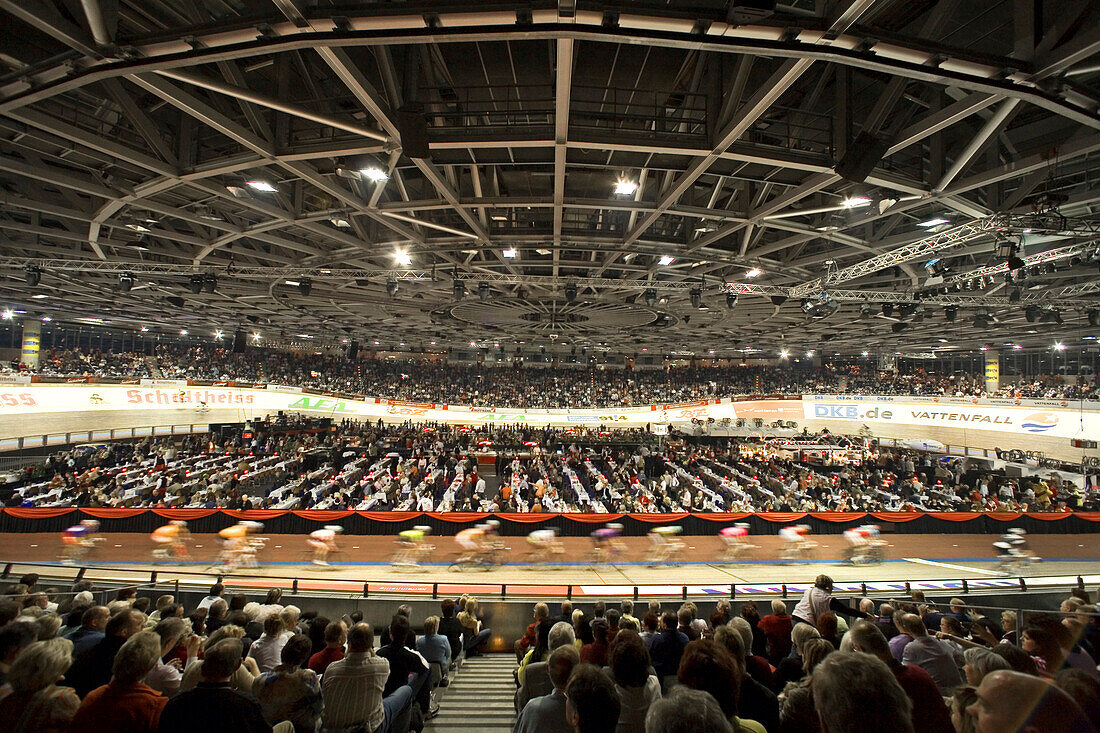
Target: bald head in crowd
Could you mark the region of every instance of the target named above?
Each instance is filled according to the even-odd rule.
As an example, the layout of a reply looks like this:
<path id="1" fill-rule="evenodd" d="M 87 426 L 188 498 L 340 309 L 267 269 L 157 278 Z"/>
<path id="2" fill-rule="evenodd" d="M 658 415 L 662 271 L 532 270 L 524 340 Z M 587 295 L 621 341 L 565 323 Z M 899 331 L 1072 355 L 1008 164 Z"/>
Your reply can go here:
<path id="1" fill-rule="evenodd" d="M 1013 671 L 999 670 L 986 674 L 977 690 L 977 700 L 965 711 L 974 718 L 976 733 L 1096 733 L 1078 704 L 1066 693 L 1052 684 L 1037 677 Z"/>

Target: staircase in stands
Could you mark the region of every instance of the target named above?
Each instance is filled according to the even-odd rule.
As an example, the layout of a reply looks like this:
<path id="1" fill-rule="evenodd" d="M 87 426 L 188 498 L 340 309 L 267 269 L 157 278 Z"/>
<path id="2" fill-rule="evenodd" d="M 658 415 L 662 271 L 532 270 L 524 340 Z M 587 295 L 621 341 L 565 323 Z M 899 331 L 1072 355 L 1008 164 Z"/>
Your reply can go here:
<path id="1" fill-rule="evenodd" d="M 515 718 L 513 698 L 516 689 L 511 671 L 517 665 L 512 654 L 491 654 L 464 660 L 458 670 L 452 673 L 449 687 L 439 688 L 433 698 L 439 703 L 439 714 L 425 725 L 424 733 L 511 733 Z"/>

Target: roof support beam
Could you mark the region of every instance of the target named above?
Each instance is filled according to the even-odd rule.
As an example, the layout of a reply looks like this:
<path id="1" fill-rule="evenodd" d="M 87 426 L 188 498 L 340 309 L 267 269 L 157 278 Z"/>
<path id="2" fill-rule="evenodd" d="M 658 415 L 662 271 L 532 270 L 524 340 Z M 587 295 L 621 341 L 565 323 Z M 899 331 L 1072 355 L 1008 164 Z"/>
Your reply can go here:
<path id="1" fill-rule="evenodd" d="M 564 215 L 564 205 L 567 153 L 574 47 L 574 40 L 566 38 L 556 40 L 555 105 L 554 173 L 553 208 L 553 274 L 557 276 L 559 266 L 562 230 Z"/>

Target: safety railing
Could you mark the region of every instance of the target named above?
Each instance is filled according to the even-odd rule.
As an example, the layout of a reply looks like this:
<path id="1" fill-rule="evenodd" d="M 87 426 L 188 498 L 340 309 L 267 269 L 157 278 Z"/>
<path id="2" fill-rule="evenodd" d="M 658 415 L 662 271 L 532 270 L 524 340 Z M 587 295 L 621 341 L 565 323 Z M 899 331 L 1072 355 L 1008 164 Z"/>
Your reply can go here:
<path id="1" fill-rule="evenodd" d="M 208 422 L 198 424 L 182 424 L 89 430 L 85 431 L 71 431 L 28 436 L 0 438 L 0 452 L 6 452 L 83 443 L 176 435 L 186 435 L 205 432 L 210 428 Z"/>

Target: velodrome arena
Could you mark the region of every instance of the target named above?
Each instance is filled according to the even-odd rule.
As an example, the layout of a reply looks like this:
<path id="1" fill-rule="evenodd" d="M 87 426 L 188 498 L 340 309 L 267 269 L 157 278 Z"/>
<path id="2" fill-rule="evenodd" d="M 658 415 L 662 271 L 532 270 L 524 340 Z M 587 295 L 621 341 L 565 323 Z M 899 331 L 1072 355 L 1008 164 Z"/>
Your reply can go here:
<path id="1" fill-rule="evenodd" d="M 1100 731 L 1100 345 L 1100 222 L 1096 159 L 1100 146 L 1100 36 L 1093 3 L 1014 0 L 776 0 L 334 3 L 323 0 L 47 0 L 0 3 L 0 721 L 20 730 L 223 730 L 330 731 L 1009 731 Z"/>

